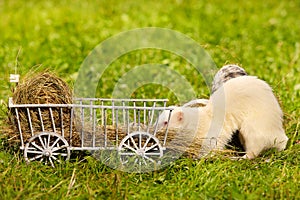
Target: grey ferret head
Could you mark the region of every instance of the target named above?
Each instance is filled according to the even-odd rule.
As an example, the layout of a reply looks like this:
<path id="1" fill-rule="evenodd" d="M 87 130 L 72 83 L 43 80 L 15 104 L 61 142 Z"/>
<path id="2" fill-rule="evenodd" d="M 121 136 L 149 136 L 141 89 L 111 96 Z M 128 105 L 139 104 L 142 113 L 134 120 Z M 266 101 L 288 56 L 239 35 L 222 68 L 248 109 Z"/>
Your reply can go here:
<path id="1" fill-rule="evenodd" d="M 224 66 L 218 71 L 214 77 L 214 78 L 212 86 L 212 93 L 213 93 L 223 84 L 227 81 L 233 78 L 241 76 L 245 76 L 248 75 L 245 70 L 237 65 L 230 64 Z"/>

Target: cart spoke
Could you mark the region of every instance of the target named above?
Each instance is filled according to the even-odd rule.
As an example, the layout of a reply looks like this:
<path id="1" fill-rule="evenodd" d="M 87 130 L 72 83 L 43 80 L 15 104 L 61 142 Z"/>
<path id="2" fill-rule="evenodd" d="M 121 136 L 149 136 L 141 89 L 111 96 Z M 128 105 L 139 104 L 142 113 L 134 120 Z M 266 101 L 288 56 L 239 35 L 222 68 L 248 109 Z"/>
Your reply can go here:
<path id="1" fill-rule="evenodd" d="M 55 167 L 53 162 L 51 158 L 52 157 L 49 157 L 49 161 L 50 161 L 52 167 L 54 168 Z"/>
<path id="2" fill-rule="evenodd" d="M 139 149 L 136 144 L 133 138 L 134 137 L 130 137 L 131 140 L 135 148 L 135 149 Z"/>
<path id="3" fill-rule="evenodd" d="M 43 152 L 41 151 L 28 150 L 27 153 L 39 154 L 43 154 Z"/>
<path id="4" fill-rule="evenodd" d="M 145 152 L 147 152 L 153 149 L 159 145 L 157 144 L 155 144 L 151 146 L 147 148 L 146 146 Z"/>
<path id="5" fill-rule="evenodd" d="M 60 139 L 61 138 L 57 138 L 53 144 L 51 145 L 50 149 L 54 149 L 53 148 L 57 143 Z"/>
<path id="6" fill-rule="evenodd" d="M 144 160 L 144 156 L 143 159 L 142 159 L 145 165 L 148 165 L 145 159 Z"/>
<path id="7" fill-rule="evenodd" d="M 122 152 L 120 152 L 120 155 L 123 156 L 132 156 L 136 155 L 136 153 Z"/>
<path id="8" fill-rule="evenodd" d="M 148 156 L 161 156 L 161 153 L 159 152 L 155 153 L 157 152 L 151 152 L 147 153 L 144 153 Z"/>
<path id="9" fill-rule="evenodd" d="M 53 154 L 49 157 L 56 161 L 58 160 Z"/>
<path id="10" fill-rule="evenodd" d="M 134 162 L 135 165 L 138 161 L 138 158 L 136 158 Z"/>
<path id="11" fill-rule="evenodd" d="M 42 138 L 44 139 L 44 143 L 46 149 L 47 147 L 48 149 L 47 142 L 48 144 L 47 139 L 46 137 Z"/>
<path id="12" fill-rule="evenodd" d="M 122 159 L 122 164 L 125 164 L 129 162 L 129 160 L 128 159 L 124 159 L 123 161 Z"/>
<path id="13" fill-rule="evenodd" d="M 50 139 L 51 135 L 50 134 L 48 135 L 47 148 L 51 147 L 50 146 L 50 142 L 51 138 Z"/>
<path id="14" fill-rule="evenodd" d="M 29 160 L 29 161 L 33 161 L 38 159 L 44 156 L 42 155 L 38 155 L 30 159 Z"/>
<path id="15" fill-rule="evenodd" d="M 53 148 L 52 151 L 53 152 L 54 152 L 58 151 L 67 147 L 68 146 L 64 145 L 62 146 Z"/>
<path id="16" fill-rule="evenodd" d="M 148 138 L 147 139 L 143 147 L 145 150 L 148 144 L 151 139 L 150 137 Z"/>
<path id="17" fill-rule="evenodd" d="M 52 155 L 51 158 L 55 160 L 56 162 L 61 163 L 61 161 L 59 159 Z"/>
<path id="18" fill-rule="evenodd" d="M 38 149 L 42 151 L 43 151 L 42 147 L 38 146 L 35 142 L 32 142 L 31 144 Z"/>
<path id="19" fill-rule="evenodd" d="M 40 142 L 41 142 L 42 147 L 45 149 L 46 149 L 45 145 L 40 135 L 38 137 Z"/>
<path id="20" fill-rule="evenodd" d="M 62 156 L 68 156 L 68 154 L 66 153 L 52 153 L 52 155 L 59 156 L 59 155 Z"/>
<path id="21" fill-rule="evenodd" d="M 136 150 L 124 143 L 124 146 L 130 150 L 136 153 Z"/>
<path id="22" fill-rule="evenodd" d="M 155 161 L 151 158 L 145 155 L 144 154 L 144 158 L 145 158 L 153 163 L 155 163 Z"/>
<path id="23" fill-rule="evenodd" d="M 142 136 L 143 135 L 139 134 L 139 147 L 141 150 L 142 146 Z"/>

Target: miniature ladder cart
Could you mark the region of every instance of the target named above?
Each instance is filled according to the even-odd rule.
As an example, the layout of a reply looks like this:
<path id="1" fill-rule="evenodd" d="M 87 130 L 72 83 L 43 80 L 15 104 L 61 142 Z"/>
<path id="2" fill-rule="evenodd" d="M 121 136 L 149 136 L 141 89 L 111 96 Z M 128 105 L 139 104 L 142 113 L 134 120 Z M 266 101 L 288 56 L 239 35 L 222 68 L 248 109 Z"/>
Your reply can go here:
<path id="1" fill-rule="evenodd" d="M 138 166 L 152 164 L 159 165 L 165 150 L 168 133 L 168 127 L 164 130 L 163 135 L 158 136 L 158 127 L 157 122 L 161 112 L 167 109 L 172 111 L 172 108 L 166 107 L 167 99 L 114 99 L 92 98 L 80 98 L 74 99 L 74 104 L 14 104 L 13 99 L 9 97 L 9 107 L 14 114 L 16 124 L 20 137 L 21 144 L 20 148 L 24 151 L 24 156 L 27 163 L 34 161 L 39 161 L 54 167 L 56 164 L 69 159 L 71 151 L 76 150 L 87 150 L 93 152 L 101 150 L 113 150 L 117 152 L 119 161 L 124 165 L 132 163 Z"/>

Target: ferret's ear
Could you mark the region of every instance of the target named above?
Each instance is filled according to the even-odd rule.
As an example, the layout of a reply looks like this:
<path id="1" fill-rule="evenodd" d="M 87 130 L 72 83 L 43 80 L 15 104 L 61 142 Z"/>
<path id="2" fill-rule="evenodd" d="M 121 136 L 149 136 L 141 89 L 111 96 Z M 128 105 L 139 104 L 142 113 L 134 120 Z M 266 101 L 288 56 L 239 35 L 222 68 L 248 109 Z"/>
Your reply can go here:
<path id="1" fill-rule="evenodd" d="M 183 107 L 203 107 L 207 105 L 208 103 L 208 99 L 197 99 L 193 100 L 183 105 Z"/>
<path id="2" fill-rule="evenodd" d="M 184 115 L 183 111 L 180 111 L 176 113 L 176 116 L 175 116 L 178 122 L 182 122 L 184 117 Z"/>
<path id="3" fill-rule="evenodd" d="M 208 104 L 203 102 L 199 102 L 197 103 L 196 103 L 190 106 L 191 107 L 204 107 Z"/>

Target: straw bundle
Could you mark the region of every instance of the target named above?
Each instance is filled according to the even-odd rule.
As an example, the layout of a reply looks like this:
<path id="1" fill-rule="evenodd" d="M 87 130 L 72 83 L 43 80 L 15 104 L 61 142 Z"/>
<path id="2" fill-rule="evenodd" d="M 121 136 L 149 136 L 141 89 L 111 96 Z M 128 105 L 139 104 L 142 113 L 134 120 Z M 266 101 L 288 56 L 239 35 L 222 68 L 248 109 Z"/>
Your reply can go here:
<path id="1" fill-rule="evenodd" d="M 48 72 L 44 72 L 36 75 L 32 77 L 25 77 L 22 83 L 18 84 L 14 91 L 13 96 L 14 103 L 21 104 L 68 104 L 72 103 L 72 92 L 69 87 L 64 81 L 53 74 Z"/>
<path id="2" fill-rule="evenodd" d="M 53 74 L 48 72 L 43 72 L 33 75 L 29 75 L 23 79 L 23 81 L 17 85 L 14 91 L 13 96 L 13 102 L 16 104 L 72 104 L 72 92 L 68 85 L 64 81 Z M 48 108 L 40 108 L 40 114 L 37 108 L 30 108 L 29 112 L 32 124 L 33 131 L 31 131 L 28 114 L 27 108 L 19 108 L 18 111 L 21 127 L 22 135 L 25 142 L 34 134 L 41 132 L 44 127 L 44 131 L 55 132 L 62 135 L 63 134 L 67 139 L 70 135 L 70 128 L 71 122 L 70 123 L 71 108 L 64 108 L 61 110 L 58 108 L 52 108 L 52 114 Z M 9 114 L 11 119 L 11 123 L 14 130 L 9 132 L 11 137 L 15 137 L 18 132 L 17 127 L 16 114 L 14 110 L 10 110 Z M 78 134 L 73 134 L 73 140 L 79 140 Z M 43 128 L 42 129 L 41 118 L 42 115 Z"/>

